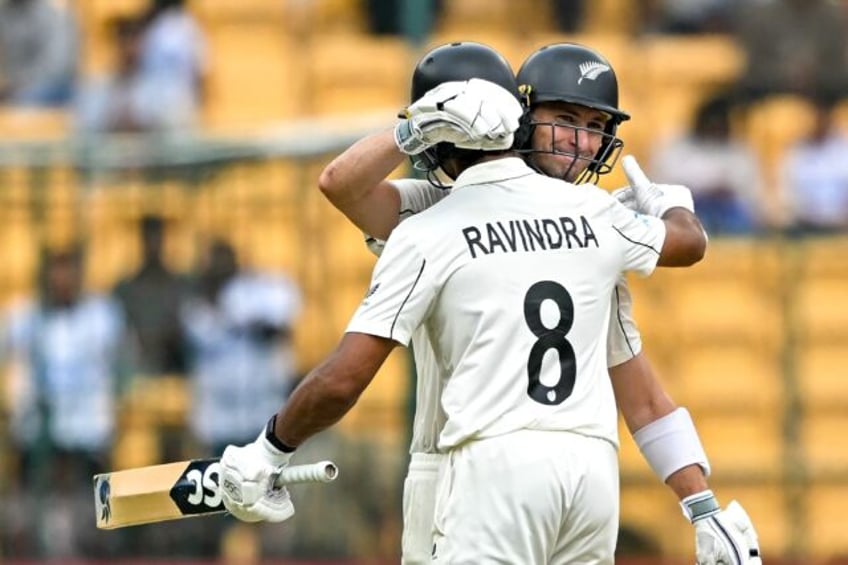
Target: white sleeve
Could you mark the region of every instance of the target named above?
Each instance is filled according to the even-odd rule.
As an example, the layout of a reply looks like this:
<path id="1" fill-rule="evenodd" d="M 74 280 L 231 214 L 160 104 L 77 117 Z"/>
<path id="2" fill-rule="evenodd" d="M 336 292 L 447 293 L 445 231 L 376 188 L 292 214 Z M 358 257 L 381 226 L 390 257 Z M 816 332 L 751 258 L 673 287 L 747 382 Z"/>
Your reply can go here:
<path id="1" fill-rule="evenodd" d="M 394 231 L 375 267 L 368 294 L 355 313 L 345 332 L 358 332 L 392 339 L 404 345 L 408 345 L 413 332 L 426 317 L 437 292 L 431 275 L 432 267 L 413 243 L 414 239 L 409 232 L 401 227 Z"/>
<path id="2" fill-rule="evenodd" d="M 622 275 L 617 282 L 612 294 L 612 300 L 607 345 L 607 367 L 613 367 L 628 361 L 640 353 L 642 346 L 640 333 L 633 318 L 632 309 L 632 298 L 625 277 Z"/>
<path id="3" fill-rule="evenodd" d="M 610 212 L 612 220 L 612 228 L 620 237 L 620 242 L 624 247 L 624 262 L 622 270 L 627 271 L 634 271 L 644 276 L 651 274 L 655 268 L 659 259 L 666 235 L 666 228 L 662 219 L 641 214 L 627 208 L 610 196 Z"/>
<path id="4" fill-rule="evenodd" d="M 432 206 L 449 194 L 449 190 L 438 188 L 427 180 L 417 179 L 399 179 L 390 181 L 399 192 L 400 200 L 399 223 L 412 216 Z M 385 241 L 370 236 L 365 234 L 366 245 L 375 255 L 380 256 L 385 245 Z"/>
<path id="5" fill-rule="evenodd" d="M 429 208 L 441 200 L 450 193 L 447 189 L 438 188 L 428 181 L 419 179 L 401 179 L 389 181 L 396 187 L 399 192 L 400 198 L 400 221 Z"/>

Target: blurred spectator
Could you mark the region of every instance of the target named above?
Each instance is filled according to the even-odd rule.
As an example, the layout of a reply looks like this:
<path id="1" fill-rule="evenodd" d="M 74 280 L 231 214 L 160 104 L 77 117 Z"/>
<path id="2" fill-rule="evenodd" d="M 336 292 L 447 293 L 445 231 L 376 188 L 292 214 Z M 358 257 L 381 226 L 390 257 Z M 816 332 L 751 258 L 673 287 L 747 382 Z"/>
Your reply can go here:
<path id="1" fill-rule="evenodd" d="M 585 15 L 585 0 L 551 0 L 551 4 L 558 30 L 563 32 L 574 33 L 580 32 L 583 28 Z"/>
<path id="2" fill-rule="evenodd" d="M 184 0 L 153 0 L 145 17 L 145 29 L 140 48 L 140 67 L 143 74 L 170 85 L 174 88 L 190 92 L 196 104 L 200 105 L 203 98 L 204 84 L 207 68 L 206 42 L 201 29 L 190 12 L 184 8 Z"/>
<path id="3" fill-rule="evenodd" d="M 404 2 L 399 0 L 367 0 L 367 19 L 370 33 L 377 35 L 403 35 L 416 30 L 406 29 L 409 22 L 405 22 Z M 419 2 L 427 2 L 431 11 L 428 29 L 423 31 L 429 33 L 432 29 L 433 25 L 437 20 L 442 10 L 443 0 L 415 0 Z"/>
<path id="4" fill-rule="evenodd" d="M 177 82 L 167 80 L 158 74 L 143 72 L 140 59 L 143 34 L 143 26 L 140 20 L 128 18 L 118 18 L 111 26 L 116 49 L 116 68 L 109 75 L 96 78 L 82 85 L 76 104 L 75 128 L 81 133 L 135 133 L 168 132 L 188 128 L 195 122 L 196 106 L 193 93 Z"/>
<path id="5" fill-rule="evenodd" d="M 824 99 L 817 101 L 814 127 L 808 136 L 789 149 L 783 164 L 783 181 L 789 208 L 791 228 L 800 234 L 823 234 L 848 231 L 848 135 L 839 129 L 833 118 L 834 102 Z"/>
<path id="6" fill-rule="evenodd" d="M 729 30 L 729 22 L 733 0 L 639 0 L 641 10 L 643 14 L 645 31 L 669 34 L 685 34 L 724 33 Z"/>
<path id="7" fill-rule="evenodd" d="M 63 4 L 49 0 L 0 0 L 0 103 L 25 106 L 61 106 L 71 102 L 79 55 L 77 22 L 69 8 Z"/>
<path id="8" fill-rule="evenodd" d="M 117 380 L 114 364 L 121 333 L 121 319 L 118 307 L 105 297 L 82 292 L 81 254 L 74 252 L 46 253 L 42 263 L 38 299 L 12 311 L 8 317 L 5 347 L 9 358 L 18 370 L 12 388 L 11 436 L 22 457 L 20 483 L 31 497 L 50 497 L 50 512 L 38 514 L 46 502 L 26 499 L 15 511 L 23 535 L 37 538 L 29 545 L 40 545 L 42 555 L 67 558 L 91 553 L 94 520 L 80 520 L 78 516 L 90 516 L 93 510 L 90 487 L 92 474 L 106 470 L 112 446 L 115 421 Z"/>
<path id="9" fill-rule="evenodd" d="M 185 369 L 185 347 L 179 313 L 187 292 L 186 281 L 166 266 L 162 253 L 165 234 L 165 222 L 160 216 L 144 216 L 139 225 L 139 235 L 141 239 L 143 252 L 142 264 L 136 273 L 118 283 L 114 292 L 118 302 L 122 305 L 127 322 L 127 328 L 134 353 L 132 363 L 133 371 L 144 375 L 182 374 Z"/>
<path id="10" fill-rule="evenodd" d="M 830 0 L 770 0 L 766 1 L 735 3 L 736 36 L 747 56 L 747 68 L 742 74 L 739 86 L 744 97 L 753 100 L 776 93 L 792 93 L 806 95 L 825 93 L 833 97 L 848 93 L 848 44 L 846 40 L 847 26 L 841 10 Z"/>
<path id="11" fill-rule="evenodd" d="M 730 120 L 731 104 L 727 97 L 720 96 L 707 101 L 697 110 L 692 130 L 679 138 L 670 140 L 656 150 L 651 163 L 652 178 L 664 183 L 684 184 L 692 189 L 696 212 L 710 235 L 751 233 L 756 229 L 759 219 L 758 201 L 762 187 L 760 166 L 752 149 L 731 136 Z"/>
<path id="12" fill-rule="evenodd" d="M 233 247 L 224 242 L 216 240 L 210 247 L 205 266 L 199 277 L 193 297 L 184 310 L 183 318 L 191 348 L 190 366 L 194 387 L 191 426 L 195 436 L 211 455 L 220 455 L 226 445 L 252 441 L 267 420 L 268 415 L 276 412 L 285 400 L 297 379 L 295 359 L 291 340 L 292 326 L 300 308 L 300 294 L 293 282 L 282 276 L 240 270 Z"/>

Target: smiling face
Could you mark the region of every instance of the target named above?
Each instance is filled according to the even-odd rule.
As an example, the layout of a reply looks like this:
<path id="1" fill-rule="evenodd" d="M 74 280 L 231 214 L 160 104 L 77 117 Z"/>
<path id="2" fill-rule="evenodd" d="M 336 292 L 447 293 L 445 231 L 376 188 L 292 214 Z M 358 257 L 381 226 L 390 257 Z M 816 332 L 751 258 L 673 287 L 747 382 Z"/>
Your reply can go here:
<path id="1" fill-rule="evenodd" d="M 539 103 L 532 111 L 532 120 L 535 125 L 532 141 L 533 152 L 529 158 L 530 163 L 545 175 L 573 182 L 585 171 L 599 151 L 604 141 L 604 130 L 610 117 L 601 111 L 575 104 L 562 102 Z"/>

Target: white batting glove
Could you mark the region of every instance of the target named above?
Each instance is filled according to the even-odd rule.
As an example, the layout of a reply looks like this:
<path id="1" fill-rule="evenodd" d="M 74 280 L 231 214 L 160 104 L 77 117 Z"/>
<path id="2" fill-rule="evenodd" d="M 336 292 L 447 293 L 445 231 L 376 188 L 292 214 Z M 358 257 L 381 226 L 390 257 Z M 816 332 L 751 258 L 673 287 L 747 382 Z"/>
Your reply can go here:
<path id="1" fill-rule="evenodd" d="M 231 445 L 226 448 L 220 461 L 221 469 L 221 490 L 224 506 L 235 517 L 246 522 L 266 521 L 271 522 L 281 522 L 291 517 L 295 511 L 288 490 L 284 487 L 274 487 L 274 481 L 280 470 L 288 465 L 292 453 L 281 452 L 268 441 L 264 433 L 255 441 L 242 447 Z"/>
<path id="2" fill-rule="evenodd" d="M 688 188 L 682 185 L 673 185 L 652 183 L 646 176 L 633 156 L 627 155 L 622 158 L 622 166 L 629 181 L 631 194 L 626 193 L 627 189 L 621 189 L 621 194 L 612 193 L 624 204 L 631 199 L 635 201 L 636 207 L 627 206 L 643 214 L 661 218 L 670 208 L 681 207 L 694 213 L 694 204 L 691 192 Z"/>
<path id="3" fill-rule="evenodd" d="M 684 498 L 681 502 L 684 514 L 694 524 L 696 540 L 696 565 L 762 565 L 756 531 L 748 515 L 738 502 L 732 501 L 725 510 L 721 509 L 711 489 Z"/>
<path id="4" fill-rule="evenodd" d="M 611 195 L 617 199 L 621 204 L 630 209 L 638 212 L 638 206 L 633 189 L 629 186 L 621 188 L 612 191 Z"/>
<path id="5" fill-rule="evenodd" d="M 472 79 L 468 81 L 453 81 L 440 84 L 406 109 L 407 118 L 396 124 L 394 135 L 397 146 L 405 154 L 416 155 L 438 143 L 447 142 L 466 149 L 491 150 L 506 150 L 512 146 L 514 133 L 518 128 L 523 109 L 517 99 L 505 89 L 494 83 L 480 79 Z"/>

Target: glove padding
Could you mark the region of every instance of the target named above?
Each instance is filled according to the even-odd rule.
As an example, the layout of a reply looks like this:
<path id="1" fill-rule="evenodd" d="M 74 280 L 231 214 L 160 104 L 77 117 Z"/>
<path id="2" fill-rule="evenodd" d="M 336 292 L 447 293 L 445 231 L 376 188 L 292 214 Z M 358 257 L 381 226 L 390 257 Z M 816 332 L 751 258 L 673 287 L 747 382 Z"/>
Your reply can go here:
<path id="1" fill-rule="evenodd" d="M 628 155 L 622 158 L 622 166 L 631 186 L 616 190 L 612 193 L 620 202 L 629 208 L 643 214 L 661 218 L 670 208 L 681 207 L 694 213 L 694 204 L 691 192 L 688 188 L 682 185 L 657 184 L 650 181 L 644 173 L 633 156 Z"/>
<path id="2" fill-rule="evenodd" d="M 263 433 L 257 440 L 242 447 L 231 445 L 226 448 L 220 461 L 221 469 L 221 492 L 224 505 L 231 514 L 240 520 L 247 522 L 267 521 L 272 522 L 281 522 L 291 517 L 295 511 L 288 490 L 284 487 L 275 487 L 274 482 L 281 469 L 288 465 L 291 454 L 280 451 L 268 442 Z"/>
<path id="3" fill-rule="evenodd" d="M 416 155 L 441 142 L 451 143 L 460 148 L 492 151 L 509 149 L 513 145 L 514 133 L 518 128 L 523 109 L 515 96 L 499 85 L 482 79 L 471 79 L 467 81 L 452 81 L 443 83 L 429 91 L 421 98 L 406 109 L 406 118 L 397 124 L 394 131 L 395 141 L 399 149 L 407 155 Z"/>
<path id="4" fill-rule="evenodd" d="M 694 525 L 696 540 L 696 565 L 762 565 L 757 535 L 751 520 L 740 504 L 734 500 L 729 503 L 725 510 L 721 510 L 712 492 L 708 490 L 685 498 L 681 502 L 684 512 Z"/>

